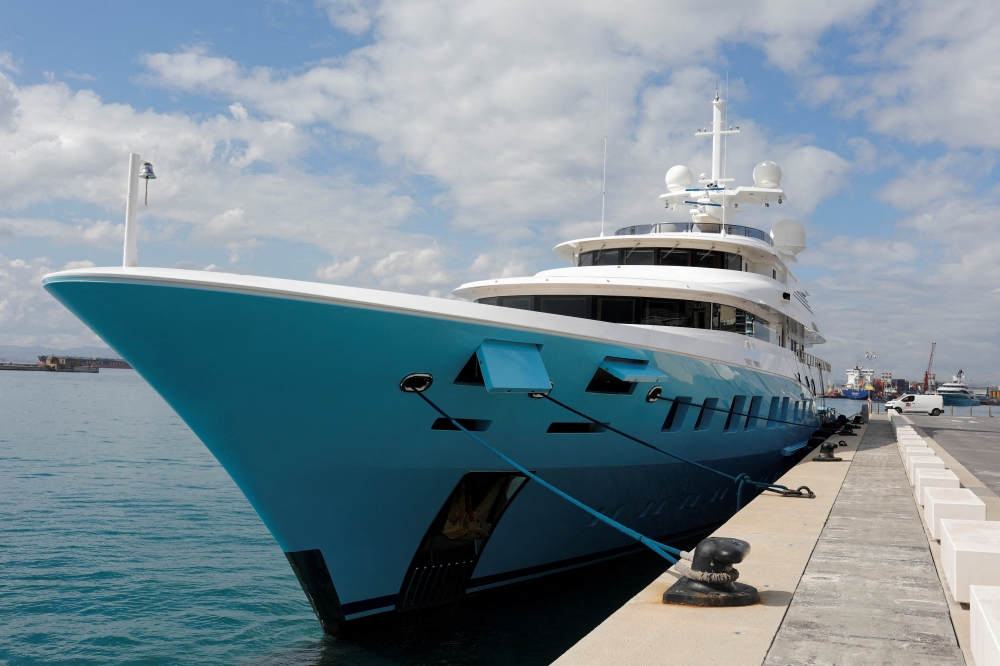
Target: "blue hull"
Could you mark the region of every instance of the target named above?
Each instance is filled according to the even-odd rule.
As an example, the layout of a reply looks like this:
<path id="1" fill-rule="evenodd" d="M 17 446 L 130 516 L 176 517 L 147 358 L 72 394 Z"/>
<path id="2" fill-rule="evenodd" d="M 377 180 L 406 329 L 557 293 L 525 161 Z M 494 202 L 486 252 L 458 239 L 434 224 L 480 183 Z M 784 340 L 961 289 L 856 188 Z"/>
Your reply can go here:
<path id="1" fill-rule="evenodd" d="M 244 493 L 290 561 L 319 616 L 349 619 L 401 607 L 404 581 L 413 588 L 418 551 L 452 493 L 470 472 L 508 472 L 505 465 L 460 432 L 431 429 L 438 416 L 417 396 L 399 391 L 400 378 L 412 372 L 431 372 L 436 380 L 427 395 L 454 417 L 479 420 L 482 437 L 557 487 L 646 535 L 667 539 L 725 521 L 735 511 L 735 487 L 723 478 L 677 462 L 608 432 L 558 434 L 547 432 L 553 423 L 581 421 L 552 403 L 516 393 L 500 394 L 454 381 L 485 338 L 538 344 L 555 387 L 552 396 L 647 441 L 732 474 L 746 471 L 756 480 L 775 480 L 791 461 L 780 449 L 801 446 L 816 423 L 815 405 L 792 378 L 690 356 L 621 346 L 605 341 L 465 320 L 224 289 L 193 288 L 148 282 L 53 276 L 44 287 L 127 360 L 197 434 Z M 511 501 L 476 560 L 466 589 L 475 589 L 551 572 L 631 550 L 635 543 L 530 481 Z M 693 407 L 678 412 L 669 431 L 662 429 L 671 403 L 647 403 L 642 385 L 631 395 L 592 393 L 585 391 L 603 358 L 638 353 L 666 375 L 663 395 L 689 397 Z M 760 420 L 736 418 L 726 430 L 727 414 L 708 411 L 695 430 L 701 404 L 709 397 L 728 410 L 735 396 L 759 397 Z M 765 423 L 773 400 L 775 418 L 802 425 Z M 491 306 L 467 305 L 478 313 Z"/>
<path id="2" fill-rule="evenodd" d="M 979 400 L 971 399 L 965 396 L 945 393 L 938 394 L 942 397 L 944 406 L 977 406 L 981 404 Z"/>
<path id="3" fill-rule="evenodd" d="M 843 398 L 858 400 L 865 400 L 869 397 L 870 391 L 861 389 L 846 389 L 842 391 Z"/>

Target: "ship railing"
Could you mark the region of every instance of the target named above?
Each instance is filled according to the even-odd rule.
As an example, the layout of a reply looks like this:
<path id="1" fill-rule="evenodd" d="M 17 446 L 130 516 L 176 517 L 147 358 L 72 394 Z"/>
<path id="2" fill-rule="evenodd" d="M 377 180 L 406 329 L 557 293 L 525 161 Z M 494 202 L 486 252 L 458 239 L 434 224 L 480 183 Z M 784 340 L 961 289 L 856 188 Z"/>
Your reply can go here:
<path id="1" fill-rule="evenodd" d="M 799 360 L 804 364 L 811 367 L 817 367 L 827 372 L 831 372 L 832 368 L 831 364 L 817 357 L 811 355 L 802 351 L 798 351 L 796 354 Z"/>
<path id="2" fill-rule="evenodd" d="M 705 233 L 720 234 L 724 233 L 728 236 L 740 236 L 755 239 L 773 246 L 773 242 L 768 233 L 754 228 L 740 225 L 722 224 L 671 222 L 673 223 L 664 223 L 637 225 L 621 228 L 615 231 L 615 236 L 630 235 L 641 235 L 661 233 Z"/>

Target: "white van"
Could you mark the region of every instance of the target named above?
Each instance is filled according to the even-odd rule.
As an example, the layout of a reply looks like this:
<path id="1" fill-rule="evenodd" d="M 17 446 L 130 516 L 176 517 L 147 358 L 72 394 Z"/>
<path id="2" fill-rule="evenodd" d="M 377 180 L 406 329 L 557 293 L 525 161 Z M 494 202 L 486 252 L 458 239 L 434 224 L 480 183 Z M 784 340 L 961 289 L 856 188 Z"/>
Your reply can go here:
<path id="1" fill-rule="evenodd" d="M 924 413 L 935 416 L 939 415 L 943 413 L 943 396 L 935 394 L 924 395 L 922 394 L 907 394 L 897 399 L 886 402 L 886 410 L 895 409 L 899 413 L 913 412 L 918 413 Z"/>

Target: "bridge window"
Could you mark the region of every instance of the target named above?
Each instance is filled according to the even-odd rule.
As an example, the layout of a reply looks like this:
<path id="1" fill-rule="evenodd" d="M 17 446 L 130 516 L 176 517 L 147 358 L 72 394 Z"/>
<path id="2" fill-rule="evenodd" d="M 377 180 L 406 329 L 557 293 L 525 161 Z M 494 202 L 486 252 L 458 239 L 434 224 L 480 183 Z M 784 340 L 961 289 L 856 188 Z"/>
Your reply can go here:
<path id="1" fill-rule="evenodd" d="M 644 248 L 604 249 L 580 253 L 577 262 L 579 266 L 648 265 L 675 266 L 685 266 L 742 271 L 744 267 L 743 258 L 738 254 L 708 250 L 698 250 L 671 248 Z"/>
<path id="2" fill-rule="evenodd" d="M 684 249 L 678 249 L 668 249 L 660 250 L 660 265 L 669 266 L 690 266 L 690 250 Z"/>
<path id="3" fill-rule="evenodd" d="M 621 251 L 617 249 L 613 249 L 611 250 L 602 250 L 596 251 L 595 261 L 595 265 L 608 266 L 621 265 Z"/>
<path id="4" fill-rule="evenodd" d="M 642 249 L 625 250 L 624 255 L 625 265 L 655 265 L 655 257 L 656 251 L 653 249 Z"/>

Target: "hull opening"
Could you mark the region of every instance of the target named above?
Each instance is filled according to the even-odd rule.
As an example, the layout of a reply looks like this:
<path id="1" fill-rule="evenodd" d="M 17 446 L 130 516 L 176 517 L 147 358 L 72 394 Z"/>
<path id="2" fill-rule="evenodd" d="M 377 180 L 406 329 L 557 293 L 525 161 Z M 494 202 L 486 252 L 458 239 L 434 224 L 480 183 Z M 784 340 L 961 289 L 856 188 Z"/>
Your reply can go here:
<path id="1" fill-rule="evenodd" d="M 475 568 L 490 537 L 505 511 L 528 480 L 521 474 L 506 472 L 471 472 L 464 475 L 443 505 L 428 529 L 404 577 L 396 603 L 396 611 L 412 610 L 459 600 L 464 596 Z"/>

